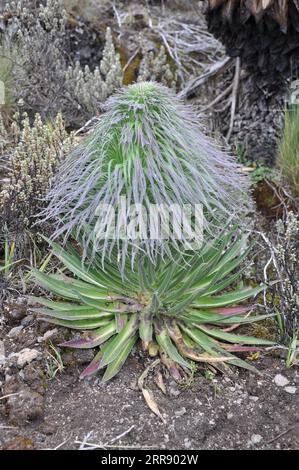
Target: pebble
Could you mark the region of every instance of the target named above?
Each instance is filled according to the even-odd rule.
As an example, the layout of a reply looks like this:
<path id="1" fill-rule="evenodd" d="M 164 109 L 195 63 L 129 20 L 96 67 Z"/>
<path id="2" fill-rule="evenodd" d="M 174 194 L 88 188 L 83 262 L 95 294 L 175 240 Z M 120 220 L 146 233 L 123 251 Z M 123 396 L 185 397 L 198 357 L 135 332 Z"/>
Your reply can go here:
<path id="1" fill-rule="evenodd" d="M 56 431 L 58 426 L 56 424 L 47 422 L 43 422 L 40 427 L 40 429 L 39 429 L 41 433 L 47 435 L 51 435 L 55 434 Z"/>
<path id="2" fill-rule="evenodd" d="M 39 336 L 37 340 L 38 340 L 39 343 L 46 341 L 54 336 L 58 332 L 57 328 L 56 328 L 49 330 L 45 332 L 43 336 Z"/>
<path id="3" fill-rule="evenodd" d="M 11 440 L 4 445 L 3 450 L 35 450 L 36 448 L 34 442 L 30 439 L 23 436 L 16 436 Z"/>
<path id="4" fill-rule="evenodd" d="M 38 357 L 40 353 L 37 350 L 33 349 L 26 348 L 24 349 L 18 353 L 16 353 L 17 358 L 18 357 L 17 361 L 17 365 L 20 367 L 24 367 L 27 363 L 28 364 Z"/>
<path id="5" fill-rule="evenodd" d="M 285 387 L 289 382 L 289 380 L 287 378 L 280 374 L 278 374 L 274 377 L 274 381 L 277 386 L 281 387 Z"/>
<path id="6" fill-rule="evenodd" d="M 263 439 L 263 437 L 261 435 L 257 434 L 253 434 L 251 437 L 251 442 L 252 444 L 256 444 L 260 443 Z"/>
<path id="7" fill-rule="evenodd" d="M 31 314 L 26 316 L 21 320 L 21 324 L 25 327 L 29 326 L 32 323 L 33 319 L 33 314 L 32 316 Z"/>
<path id="8" fill-rule="evenodd" d="M 184 446 L 186 449 L 190 449 L 192 447 L 192 443 L 191 443 L 190 439 L 186 438 L 184 440 Z"/>
<path id="9" fill-rule="evenodd" d="M 249 400 L 256 402 L 259 400 L 259 397 L 255 396 L 252 396 L 248 398 L 251 399 Z"/>
<path id="10" fill-rule="evenodd" d="M 178 417 L 180 417 L 184 415 L 184 413 L 185 415 L 187 411 L 185 407 L 184 407 L 179 410 L 175 412 L 175 416 Z"/>
<path id="11" fill-rule="evenodd" d="M 94 353 L 92 349 L 77 349 L 79 350 L 71 351 L 67 351 L 62 353 L 62 358 L 64 365 L 69 366 L 75 366 L 73 365 L 78 364 L 82 365 L 90 363 L 93 359 L 94 357 Z"/>
<path id="12" fill-rule="evenodd" d="M 21 320 L 25 317 L 27 313 L 27 309 L 25 305 L 21 303 L 7 303 L 4 309 L 5 315 L 9 320 L 10 323 L 20 323 Z M 22 301 L 24 300 L 23 298 Z"/>
<path id="13" fill-rule="evenodd" d="M 295 386 L 288 386 L 284 388 L 285 391 L 290 394 L 295 394 L 297 389 Z"/>
<path id="14" fill-rule="evenodd" d="M 21 390 L 15 395 L 9 397 L 6 404 L 6 413 L 8 416 L 8 421 L 12 424 L 18 426 L 22 426 L 31 421 L 41 418 L 43 414 L 44 400 L 43 396 L 37 392 L 31 390 L 27 386 Z"/>
<path id="15" fill-rule="evenodd" d="M 171 395 L 175 397 L 177 397 L 181 394 L 180 390 L 172 388 L 171 387 L 169 391 L 170 395 Z"/>
<path id="16" fill-rule="evenodd" d="M 4 362 L 5 362 L 5 352 L 4 341 L 0 341 L 0 364 Z"/>
<path id="17" fill-rule="evenodd" d="M 181 390 L 178 387 L 176 382 L 172 381 L 171 380 L 170 385 L 169 392 L 171 396 L 177 397 L 181 394 Z"/>
<path id="18" fill-rule="evenodd" d="M 21 331 L 23 330 L 24 326 L 22 325 L 18 326 L 13 328 L 9 331 L 7 336 L 10 338 L 12 338 L 18 336 Z"/>

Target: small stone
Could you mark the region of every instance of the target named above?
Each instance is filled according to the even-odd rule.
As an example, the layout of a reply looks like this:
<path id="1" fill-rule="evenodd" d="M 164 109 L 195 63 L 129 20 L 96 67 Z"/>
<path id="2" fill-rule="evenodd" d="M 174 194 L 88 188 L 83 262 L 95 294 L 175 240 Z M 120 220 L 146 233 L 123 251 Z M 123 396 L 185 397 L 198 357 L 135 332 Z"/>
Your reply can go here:
<path id="1" fill-rule="evenodd" d="M 26 424 L 31 421 L 34 421 L 42 417 L 43 414 L 44 400 L 43 396 L 37 392 L 33 391 L 30 388 L 26 387 L 21 390 L 8 398 L 6 405 L 5 405 L 9 423 L 17 426 L 21 426 Z"/>
<path id="2" fill-rule="evenodd" d="M 189 440 L 191 439 L 185 438 L 184 441 L 184 447 L 187 449 L 191 449 L 192 445 L 191 441 Z"/>
<path id="3" fill-rule="evenodd" d="M 24 365 L 28 364 L 38 357 L 40 353 L 37 350 L 33 349 L 26 348 L 15 355 L 18 356 L 17 363 L 17 365 L 20 367 L 24 367 Z"/>
<path id="4" fill-rule="evenodd" d="M 227 414 L 227 419 L 230 420 L 232 419 L 234 415 L 232 415 L 234 414 L 230 412 L 228 413 Z"/>
<path id="5" fill-rule="evenodd" d="M 49 435 L 54 435 L 57 430 L 58 425 L 57 425 L 53 423 L 46 422 L 42 423 L 39 429 L 42 434 Z"/>
<path id="6" fill-rule="evenodd" d="M 169 390 L 170 395 L 174 397 L 178 397 L 181 393 L 181 391 L 179 389 L 171 387 Z"/>
<path id="7" fill-rule="evenodd" d="M 23 330 L 24 326 L 20 325 L 20 326 L 15 327 L 10 330 L 7 336 L 10 338 L 12 338 L 18 336 L 19 333 Z"/>
<path id="8" fill-rule="evenodd" d="M 25 327 L 29 326 L 32 322 L 34 318 L 33 319 L 33 315 L 30 314 L 30 315 L 25 316 L 21 321 L 21 325 L 23 325 Z"/>
<path id="9" fill-rule="evenodd" d="M 20 375 L 26 384 L 29 385 L 32 390 L 36 391 L 41 394 L 45 393 L 44 392 L 45 386 L 45 377 L 43 369 L 41 364 L 36 362 L 27 365 L 20 371 Z"/>
<path id="10" fill-rule="evenodd" d="M 90 363 L 93 360 L 94 356 L 94 351 L 91 349 L 79 349 L 74 351 L 74 356 L 77 363 L 82 365 Z"/>
<path id="11" fill-rule="evenodd" d="M 179 410 L 175 412 L 175 416 L 178 417 L 180 417 L 184 415 L 184 413 L 185 415 L 187 411 L 185 407 L 184 407 Z"/>
<path id="12" fill-rule="evenodd" d="M 181 391 L 178 387 L 177 383 L 176 382 L 172 380 L 169 384 L 170 385 L 169 390 L 169 394 L 174 397 L 178 397 L 181 393 Z"/>
<path id="13" fill-rule="evenodd" d="M 36 448 L 34 442 L 30 439 L 23 436 L 16 436 L 16 437 L 9 441 L 4 445 L 3 450 L 35 450 Z"/>
<path id="14" fill-rule="evenodd" d="M 263 437 L 261 435 L 257 434 L 253 434 L 251 437 L 251 442 L 252 444 L 256 444 L 260 443 L 263 439 Z"/>
<path id="15" fill-rule="evenodd" d="M 18 323 L 25 317 L 27 313 L 27 309 L 26 305 L 19 303 L 21 304 L 15 303 L 7 303 L 4 308 L 4 314 L 10 323 Z"/>
<path id="16" fill-rule="evenodd" d="M 285 391 L 290 394 L 295 394 L 297 389 L 295 386 L 288 386 L 284 388 Z"/>
<path id="17" fill-rule="evenodd" d="M 43 336 L 38 337 L 38 343 L 46 341 L 51 338 L 53 339 L 53 335 L 54 337 L 58 332 L 57 328 L 55 328 L 50 330 L 49 330 L 45 332 Z"/>
<path id="18" fill-rule="evenodd" d="M 280 374 L 278 374 L 274 377 L 274 381 L 277 386 L 281 387 L 285 387 L 289 382 L 289 380 L 287 378 Z"/>
<path id="19" fill-rule="evenodd" d="M 251 399 L 252 401 L 257 402 L 259 399 L 260 398 L 256 396 L 252 396 Z"/>
<path id="20" fill-rule="evenodd" d="M 299 385 L 299 375 L 296 374 L 294 377 L 293 382 L 294 380 L 294 383 Z M 0 349 L 1 351 L 1 347 Z"/>
<path id="21" fill-rule="evenodd" d="M 254 376 L 251 374 L 250 374 L 246 381 L 246 389 L 249 395 L 256 396 L 260 395 L 262 389 L 260 388 L 255 376 Z"/>
<path id="22" fill-rule="evenodd" d="M 5 362 L 5 352 L 4 341 L 0 341 L 0 364 Z"/>

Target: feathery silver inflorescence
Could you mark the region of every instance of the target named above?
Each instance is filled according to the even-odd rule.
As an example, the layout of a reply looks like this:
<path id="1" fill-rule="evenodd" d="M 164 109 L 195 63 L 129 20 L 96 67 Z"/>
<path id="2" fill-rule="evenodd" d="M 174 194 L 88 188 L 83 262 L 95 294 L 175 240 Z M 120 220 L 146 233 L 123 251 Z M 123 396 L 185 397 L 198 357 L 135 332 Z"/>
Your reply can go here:
<path id="1" fill-rule="evenodd" d="M 145 253 L 154 262 L 160 256 L 183 252 L 182 243 L 170 235 L 169 239 L 122 240 L 120 236 L 110 239 L 98 237 L 98 231 L 109 225 L 109 217 L 98 210 L 104 203 L 116 208 L 121 196 L 125 196 L 129 204 L 139 204 L 148 209 L 151 204 L 178 205 L 203 205 L 203 231 L 215 238 L 228 219 L 237 220 L 251 206 L 246 175 L 242 175 L 234 158 L 226 154 L 198 128 L 197 119 L 190 107 L 184 104 L 167 88 L 154 82 L 142 82 L 124 88 L 108 100 L 106 112 L 100 118 L 94 129 L 61 165 L 56 179 L 48 197 L 49 205 L 42 215 L 43 219 L 54 219 L 57 223 L 53 239 L 63 234 L 66 240 L 70 235 L 83 240 L 83 259 L 88 255 L 92 259 L 94 254 L 101 252 L 103 261 L 116 247 L 118 251 L 119 267 L 122 271 L 129 256 L 133 262 L 138 253 Z M 130 222 L 126 216 L 121 228 L 116 226 L 116 233 Z"/>

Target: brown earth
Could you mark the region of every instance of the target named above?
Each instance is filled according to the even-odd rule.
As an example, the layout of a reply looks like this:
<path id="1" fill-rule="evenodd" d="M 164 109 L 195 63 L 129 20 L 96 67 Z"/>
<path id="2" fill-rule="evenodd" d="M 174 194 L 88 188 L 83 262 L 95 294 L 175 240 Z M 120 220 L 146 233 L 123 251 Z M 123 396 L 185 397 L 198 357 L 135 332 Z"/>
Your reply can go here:
<path id="1" fill-rule="evenodd" d="M 49 359 L 49 339 L 45 339 L 48 334 L 54 345 L 60 342 L 65 333 L 63 329 L 57 330 L 36 322 L 33 317 L 26 315 L 21 321 L 24 327 L 21 331 L 12 330 L 16 323 L 16 304 L 12 312 L 11 305 L 4 308 L 5 324 L 0 335 L 0 397 L 11 395 L 0 400 L 0 448 L 5 449 L 75 449 L 88 446 L 79 443 L 84 441 L 109 448 L 121 449 L 128 445 L 135 448 L 174 449 L 299 449 L 299 443 L 299 375 L 298 368 L 285 369 L 285 361 L 281 350 L 264 352 L 255 363 L 262 375 L 254 375 L 246 371 L 237 371 L 233 378 L 219 375 L 205 376 L 198 372 L 188 385 L 180 386 L 169 378 L 165 378 L 166 390 L 165 396 L 154 384 L 154 376 L 150 374 L 146 380 L 146 387 L 151 389 L 165 422 L 151 412 L 137 386 L 137 380 L 149 363 L 137 349 L 116 378 L 107 384 L 101 384 L 100 375 L 79 381 L 79 372 L 91 358 L 91 351 L 79 351 L 75 354 L 61 350 L 62 358 L 65 365 L 64 371 L 50 379 L 45 362 Z M 280 373 L 288 382 L 285 386 L 277 385 L 273 379 Z M 21 351 L 21 355 L 13 355 Z"/>

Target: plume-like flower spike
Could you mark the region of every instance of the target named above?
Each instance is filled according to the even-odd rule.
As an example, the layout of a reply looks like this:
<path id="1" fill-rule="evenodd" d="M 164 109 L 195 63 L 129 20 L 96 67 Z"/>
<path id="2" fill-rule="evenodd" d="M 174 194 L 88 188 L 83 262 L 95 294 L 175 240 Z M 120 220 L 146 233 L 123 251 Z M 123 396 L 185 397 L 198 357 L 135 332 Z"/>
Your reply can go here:
<path id="1" fill-rule="evenodd" d="M 203 208 L 203 233 L 214 239 L 228 219 L 237 220 L 250 206 L 247 177 L 241 174 L 234 158 L 226 154 L 199 129 L 196 116 L 190 107 L 183 104 L 168 88 L 153 82 L 141 82 L 125 88 L 108 100 L 106 112 L 102 115 L 94 129 L 62 164 L 48 197 L 49 205 L 42 215 L 43 220 L 52 219 L 58 222 L 53 238 L 63 234 L 66 240 L 71 234 L 82 241 L 83 259 L 87 257 L 91 260 L 100 252 L 104 263 L 116 246 L 118 250 L 119 271 L 124 272 L 127 258 L 133 266 L 136 257 L 143 253 L 155 264 L 160 256 L 177 257 L 177 252 L 183 253 L 190 239 L 191 223 L 186 234 L 183 230 L 180 238 L 176 236 L 175 227 L 181 216 L 181 208 L 187 205 L 192 207 L 199 206 Z M 140 235 L 129 234 L 131 216 L 129 208 L 131 204 L 139 205 L 148 214 L 152 205 L 162 205 L 171 208 L 171 220 L 161 213 L 161 225 L 171 224 L 168 236 L 151 237 L 146 226 L 146 232 Z M 118 214 L 116 225 L 113 211 Z M 127 204 L 121 206 L 124 196 Z M 104 208 L 112 208 L 112 212 Z"/>

